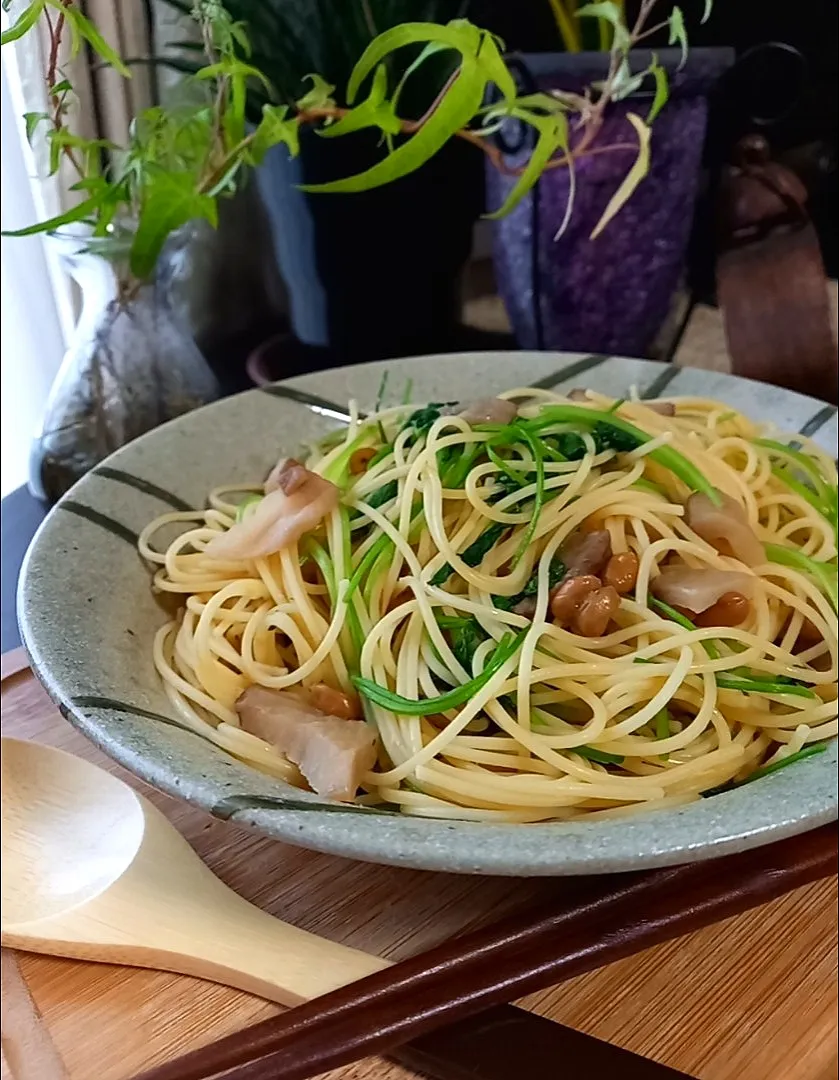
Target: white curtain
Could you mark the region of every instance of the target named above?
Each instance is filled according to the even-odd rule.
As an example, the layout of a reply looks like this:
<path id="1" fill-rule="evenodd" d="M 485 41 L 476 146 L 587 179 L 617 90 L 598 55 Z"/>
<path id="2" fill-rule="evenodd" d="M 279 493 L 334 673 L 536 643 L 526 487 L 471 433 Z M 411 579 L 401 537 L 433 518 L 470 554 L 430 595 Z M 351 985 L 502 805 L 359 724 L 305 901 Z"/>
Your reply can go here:
<path id="1" fill-rule="evenodd" d="M 2 495 L 26 481 L 30 445 L 75 322 L 76 290 L 63 271 L 47 240 L 35 237 L 2 239 L 2 393 Z M 45 81 L 47 43 L 37 31 L 2 49 L 0 56 L 2 63 L 2 201 L 0 208 L 3 230 L 16 229 L 59 213 L 81 197 L 69 189 L 75 178 L 62 171 L 55 177 L 45 177 L 46 144 L 41 135 L 32 149 L 26 140 L 22 113 L 48 111 Z M 59 62 L 70 71 L 78 102 L 70 127 L 87 136 L 97 135 L 124 142 L 131 117 L 153 100 L 155 90 L 149 67 L 138 64 L 130 84 L 96 64 L 91 69 L 84 50 L 71 64 L 64 43 Z M 151 32 L 149 6 L 134 0 L 87 0 L 86 11 L 112 46 L 125 57 L 148 57 Z M 16 0 L 2 17 L 3 30 L 18 17 L 26 2 Z"/>
<path id="2" fill-rule="evenodd" d="M 2 370 L 0 429 L 3 497 L 26 480 L 30 445 L 65 348 L 73 318 L 69 288 L 40 236 L 2 239 L 2 305 L 0 366 Z M 0 124 L 0 173 L 2 181 L 0 196 L 0 218 L 3 230 L 17 229 L 35 222 L 47 211 L 48 194 L 34 178 L 34 162 L 21 129 L 22 83 L 14 52 L 6 46 L 0 54 L 2 62 L 2 116 Z"/>

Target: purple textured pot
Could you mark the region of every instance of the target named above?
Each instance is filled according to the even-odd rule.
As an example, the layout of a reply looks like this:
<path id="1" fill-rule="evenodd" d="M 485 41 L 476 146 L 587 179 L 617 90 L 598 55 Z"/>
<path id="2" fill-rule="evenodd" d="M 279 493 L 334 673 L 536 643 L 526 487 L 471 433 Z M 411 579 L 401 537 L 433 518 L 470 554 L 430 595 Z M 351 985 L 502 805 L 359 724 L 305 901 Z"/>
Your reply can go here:
<path id="1" fill-rule="evenodd" d="M 561 238 L 555 239 L 565 215 L 569 196 L 569 172 L 563 168 L 544 173 L 536 192 L 523 200 L 512 214 L 494 225 L 494 262 L 499 289 L 520 347 L 644 356 L 665 319 L 682 272 L 698 189 L 710 91 L 734 59 L 729 49 L 695 49 L 682 71 L 671 74 L 671 98 L 653 125 L 650 172 L 628 202 L 594 242 L 591 233 L 636 157 L 635 149 L 598 154 L 579 160 L 576 167 L 576 192 L 571 222 Z M 526 55 L 523 66 L 539 89 L 577 91 L 605 74 L 603 53 Z M 649 99 L 640 93 L 611 107 L 595 145 L 622 143 L 637 145 L 637 136 L 626 116 L 631 110 L 644 118 L 649 108 Z M 489 208 L 499 207 L 516 180 L 489 166 L 487 177 Z M 680 58 L 674 49 L 658 54 L 663 65 L 673 72 Z M 505 156 L 513 167 L 528 160 L 530 145 Z M 633 55 L 632 70 L 641 71 L 649 62 L 649 53 L 639 52 Z"/>

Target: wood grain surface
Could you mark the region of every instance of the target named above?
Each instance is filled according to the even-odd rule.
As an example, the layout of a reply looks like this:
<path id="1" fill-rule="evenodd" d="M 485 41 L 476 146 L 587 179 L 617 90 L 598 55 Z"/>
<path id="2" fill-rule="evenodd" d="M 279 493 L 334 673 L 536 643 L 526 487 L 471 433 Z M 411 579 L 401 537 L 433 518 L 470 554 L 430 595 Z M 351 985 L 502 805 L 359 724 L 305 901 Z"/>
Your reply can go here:
<path id="1" fill-rule="evenodd" d="M 835 1080 L 837 1073 L 837 882 L 828 880 L 799 890 L 757 910 L 606 967 L 520 1002 L 530 1009 L 706 1080 Z M 399 960 L 526 903 L 562 893 L 563 881 L 471 878 L 359 864 L 270 841 L 148 789 L 112 763 L 62 719 L 16 653 L 3 658 L 2 734 L 37 740 L 72 751 L 110 769 L 139 788 L 175 823 L 216 873 L 243 896 L 292 923 L 354 947 Z M 2 963 L 2 1080 L 128 1080 L 134 1073 L 274 1013 L 275 1007 L 242 993 L 181 976 L 7 952 Z M 329 1074 L 329 1080 L 415 1080 L 414 1073 L 373 1057 Z M 545 1063 L 545 1078 L 558 1076 L 559 1063 Z"/>

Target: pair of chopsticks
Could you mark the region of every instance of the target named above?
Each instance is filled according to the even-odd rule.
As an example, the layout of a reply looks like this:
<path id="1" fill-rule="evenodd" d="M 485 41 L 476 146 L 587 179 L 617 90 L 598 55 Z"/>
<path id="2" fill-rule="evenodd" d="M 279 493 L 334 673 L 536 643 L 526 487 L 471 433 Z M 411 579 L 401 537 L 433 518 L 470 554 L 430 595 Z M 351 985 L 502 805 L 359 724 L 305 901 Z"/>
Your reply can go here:
<path id="1" fill-rule="evenodd" d="M 557 983 L 772 900 L 790 890 L 837 872 L 837 837 L 835 825 L 826 825 L 812 832 L 740 854 L 678 868 L 578 880 L 571 902 L 517 913 L 493 925 L 440 946 L 145 1073 L 136 1080 L 204 1080 L 224 1074 L 225 1080 L 302 1080 L 374 1053 L 387 1052 L 410 1065 L 412 1049 L 392 1051 L 409 1040 L 416 1040 L 444 1024 L 459 1021 L 498 1004 Z M 520 1056 L 518 1068 L 528 1071 Z"/>

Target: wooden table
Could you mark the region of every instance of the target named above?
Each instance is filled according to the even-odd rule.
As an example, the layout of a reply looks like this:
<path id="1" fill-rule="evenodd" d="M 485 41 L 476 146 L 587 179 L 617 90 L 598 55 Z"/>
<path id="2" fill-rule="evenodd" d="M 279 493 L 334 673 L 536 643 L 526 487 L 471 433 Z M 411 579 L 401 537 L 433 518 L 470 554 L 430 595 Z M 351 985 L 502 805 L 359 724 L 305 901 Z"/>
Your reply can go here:
<path id="1" fill-rule="evenodd" d="M 520 1002 L 525 1007 L 706 1080 L 833 1080 L 837 1074 L 837 883 L 829 879 L 797 891 L 759 909 L 565 983 Z M 218 875 L 243 895 L 283 919 L 344 943 L 398 960 L 522 904 L 561 893 L 563 881 L 471 878 L 366 865 L 302 850 L 263 838 L 150 790 L 107 759 L 61 718 L 30 673 L 20 650 L 3 658 L 2 733 L 55 745 L 97 762 L 141 789 L 174 822 Z M 2 1080 L 125 1080 L 139 1070 L 273 1014 L 275 1007 L 245 994 L 180 976 L 6 952 L 2 964 Z M 329 1074 L 330 1080 L 414 1080 L 414 1073 L 374 1057 Z"/>

